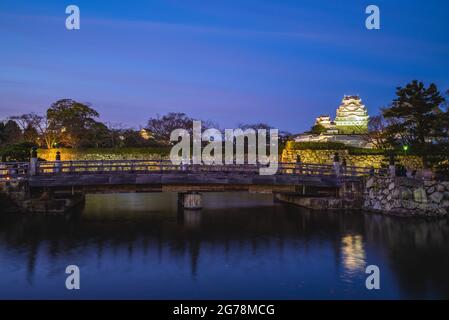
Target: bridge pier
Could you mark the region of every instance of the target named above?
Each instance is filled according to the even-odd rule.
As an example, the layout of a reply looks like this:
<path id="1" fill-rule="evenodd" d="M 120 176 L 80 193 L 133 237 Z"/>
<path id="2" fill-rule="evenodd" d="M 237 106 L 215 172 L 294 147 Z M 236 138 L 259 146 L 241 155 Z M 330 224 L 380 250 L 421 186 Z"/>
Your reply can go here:
<path id="1" fill-rule="evenodd" d="M 178 196 L 178 202 L 180 206 L 186 209 L 190 209 L 194 210 L 203 208 L 202 207 L 202 196 L 200 193 L 196 192 L 189 192 L 185 193 L 179 193 Z"/>

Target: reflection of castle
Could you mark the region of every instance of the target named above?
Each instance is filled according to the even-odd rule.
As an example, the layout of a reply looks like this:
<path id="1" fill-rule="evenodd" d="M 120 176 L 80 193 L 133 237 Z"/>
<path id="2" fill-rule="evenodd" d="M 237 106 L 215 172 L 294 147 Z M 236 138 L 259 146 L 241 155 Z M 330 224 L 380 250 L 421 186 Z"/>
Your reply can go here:
<path id="1" fill-rule="evenodd" d="M 322 126 L 324 129 L 321 134 L 315 133 L 307 133 L 296 136 L 295 141 L 300 142 L 339 142 L 358 147 L 370 147 L 363 134 L 368 132 L 368 126 L 369 116 L 366 108 L 363 104 L 359 96 L 345 96 L 343 98 L 341 103 L 336 112 L 336 117 L 333 121 L 329 115 L 322 115 L 316 118 L 315 126 Z"/>

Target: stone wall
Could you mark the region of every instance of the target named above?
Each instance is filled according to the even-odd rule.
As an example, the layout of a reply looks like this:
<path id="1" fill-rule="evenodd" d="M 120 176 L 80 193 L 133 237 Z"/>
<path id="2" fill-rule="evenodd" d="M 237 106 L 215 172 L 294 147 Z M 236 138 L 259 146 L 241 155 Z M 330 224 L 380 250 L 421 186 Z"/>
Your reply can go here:
<path id="1" fill-rule="evenodd" d="M 54 193 L 46 191 L 34 191 L 30 194 L 29 189 L 28 182 L 24 180 L 12 180 L 10 181 L 0 181 L 0 204 L 2 208 L 2 212 L 11 213 L 41 213 L 58 214 L 63 213 L 85 202 L 85 198 L 84 194 L 79 192 L 73 193 L 71 191 Z"/>
<path id="2" fill-rule="evenodd" d="M 449 181 L 444 182 L 421 180 L 411 178 L 399 177 L 392 178 L 384 177 L 372 177 L 367 180 L 365 191 L 363 208 L 372 211 L 409 216 L 449 216 Z"/>
<path id="3" fill-rule="evenodd" d="M 339 154 L 341 159 L 346 159 L 347 166 L 366 167 L 374 166 L 375 168 L 379 168 L 383 165 L 388 164 L 388 158 L 381 154 L 373 155 L 353 155 L 349 153 L 349 150 L 300 150 L 285 148 L 282 153 L 281 162 L 296 162 L 297 155 L 300 155 L 302 163 L 328 164 L 332 164 L 335 152 Z M 422 169 L 422 162 L 421 158 L 414 156 L 397 156 L 396 158 L 398 163 L 403 165 L 407 168 L 414 170 Z"/>
<path id="4" fill-rule="evenodd" d="M 87 160 L 149 160 L 168 159 L 168 154 L 166 150 L 151 148 L 124 148 L 114 149 L 110 148 L 90 149 L 78 149 L 63 148 L 59 149 L 38 149 L 38 157 L 50 161 L 54 161 L 56 156 L 56 152 L 60 151 L 62 161 Z"/>

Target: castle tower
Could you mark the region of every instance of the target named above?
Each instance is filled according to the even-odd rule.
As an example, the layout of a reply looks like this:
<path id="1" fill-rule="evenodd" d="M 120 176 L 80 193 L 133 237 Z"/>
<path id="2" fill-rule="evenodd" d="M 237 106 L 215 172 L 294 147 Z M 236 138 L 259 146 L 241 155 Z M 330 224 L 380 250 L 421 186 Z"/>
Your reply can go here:
<path id="1" fill-rule="evenodd" d="M 359 134 L 364 133 L 368 131 L 368 126 L 369 116 L 366 108 L 363 104 L 359 96 L 344 96 L 341 104 L 337 110 L 336 114 L 335 123 L 336 128 L 340 134 Z"/>
<path id="2" fill-rule="evenodd" d="M 330 117 L 331 116 L 325 115 L 320 115 L 320 116 L 316 118 L 315 125 L 321 125 L 325 128 L 330 128 L 332 125 L 332 121 Z"/>

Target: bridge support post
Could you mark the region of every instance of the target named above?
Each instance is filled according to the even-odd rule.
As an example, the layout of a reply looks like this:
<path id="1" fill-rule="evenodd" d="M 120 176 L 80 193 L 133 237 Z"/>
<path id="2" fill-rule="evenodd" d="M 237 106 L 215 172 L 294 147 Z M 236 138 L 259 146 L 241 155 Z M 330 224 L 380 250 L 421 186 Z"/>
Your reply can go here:
<path id="1" fill-rule="evenodd" d="M 178 196 L 178 201 L 181 206 L 186 209 L 191 209 L 195 210 L 197 209 L 201 209 L 202 205 L 202 196 L 200 193 L 196 192 L 190 192 L 186 193 L 179 193 Z"/>
<path id="2" fill-rule="evenodd" d="M 37 175 L 38 167 L 38 161 L 37 148 L 35 147 L 34 146 L 31 150 L 30 156 L 30 160 L 29 175 L 33 176 Z"/>
<path id="3" fill-rule="evenodd" d="M 59 151 L 56 152 L 56 153 L 54 169 L 54 173 L 60 173 L 61 171 L 62 164 L 61 161 L 61 155 Z"/>

